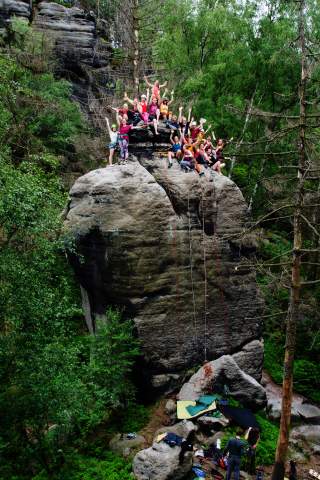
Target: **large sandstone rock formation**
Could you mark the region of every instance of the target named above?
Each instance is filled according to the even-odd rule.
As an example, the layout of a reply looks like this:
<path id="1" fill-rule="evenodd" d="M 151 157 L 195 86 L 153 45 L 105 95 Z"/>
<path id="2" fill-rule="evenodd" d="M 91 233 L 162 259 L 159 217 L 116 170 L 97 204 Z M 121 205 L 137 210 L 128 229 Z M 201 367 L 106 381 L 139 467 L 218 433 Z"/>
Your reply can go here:
<path id="1" fill-rule="evenodd" d="M 168 171 L 166 159 L 156 154 L 141 156 L 125 165 L 117 165 L 92 171 L 77 180 L 70 192 L 70 198 L 65 225 L 67 231 L 75 240 L 78 255 L 71 255 L 71 261 L 81 286 L 88 327 L 93 332 L 97 318 L 104 315 L 107 307 L 112 304 L 125 308 L 126 315 L 133 318 L 141 341 L 146 370 L 152 375 L 156 387 L 166 387 L 168 382 L 177 384 L 180 374 L 207 358 L 211 360 L 229 353 L 243 352 L 241 368 L 260 379 L 262 364 L 262 346 L 260 342 L 250 343 L 261 337 L 261 312 L 262 302 L 256 285 L 254 272 L 245 265 L 245 258 L 255 247 L 248 241 L 240 241 L 237 236 L 246 221 L 246 204 L 240 191 L 231 180 L 208 170 L 203 178 L 194 173 L 183 173 L 177 163 Z M 244 361 L 250 355 L 261 360 L 257 362 Z"/>

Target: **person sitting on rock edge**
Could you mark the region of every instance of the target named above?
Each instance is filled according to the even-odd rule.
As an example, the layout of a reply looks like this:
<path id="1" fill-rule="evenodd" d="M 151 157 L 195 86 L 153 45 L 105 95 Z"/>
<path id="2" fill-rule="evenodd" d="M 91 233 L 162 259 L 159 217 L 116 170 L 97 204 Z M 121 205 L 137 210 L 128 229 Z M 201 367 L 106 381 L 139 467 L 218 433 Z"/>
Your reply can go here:
<path id="1" fill-rule="evenodd" d="M 110 139 L 110 142 L 108 146 L 109 150 L 109 165 L 111 166 L 113 163 L 113 158 L 115 150 L 118 144 L 118 133 L 117 126 L 116 124 L 112 124 L 111 128 L 110 125 L 109 120 L 106 116 L 105 118 Z"/>
<path id="2" fill-rule="evenodd" d="M 177 158 L 177 160 L 180 160 L 182 156 L 182 146 L 180 141 L 178 135 L 173 136 L 174 130 L 171 130 L 170 141 L 172 145 L 171 148 L 168 153 L 168 163 L 169 163 L 168 167 L 171 168 L 173 164 L 172 161 L 173 158 Z"/>
<path id="3" fill-rule="evenodd" d="M 158 135 L 158 125 L 160 114 L 159 106 L 158 105 L 158 101 L 156 97 L 153 97 L 148 109 L 149 118 L 148 119 L 151 124 L 152 122 L 155 131 L 155 135 Z"/>
<path id="4" fill-rule="evenodd" d="M 160 105 L 160 114 L 161 118 L 165 121 L 167 121 L 169 116 L 169 107 L 173 101 L 174 90 L 173 92 L 173 89 L 171 93 L 171 97 L 170 102 L 167 98 L 163 98 Z"/>
<path id="5" fill-rule="evenodd" d="M 194 170 L 195 166 L 195 160 L 192 151 L 187 148 L 185 144 L 183 147 L 183 158 L 180 163 L 181 168 L 187 172 Z"/>

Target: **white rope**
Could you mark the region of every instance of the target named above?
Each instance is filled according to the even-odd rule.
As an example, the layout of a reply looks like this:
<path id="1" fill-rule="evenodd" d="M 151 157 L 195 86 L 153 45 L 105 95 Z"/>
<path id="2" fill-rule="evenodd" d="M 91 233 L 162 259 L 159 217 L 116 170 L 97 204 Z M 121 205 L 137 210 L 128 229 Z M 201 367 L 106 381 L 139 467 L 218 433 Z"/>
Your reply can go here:
<path id="1" fill-rule="evenodd" d="M 203 247 L 203 251 L 204 273 L 204 360 L 207 361 L 207 316 L 208 312 L 207 311 L 207 274 L 206 259 L 205 238 L 205 223 L 204 212 L 203 191 L 203 187 L 202 190 L 202 219 Z"/>
<path id="2" fill-rule="evenodd" d="M 187 204 L 188 212 L 189 234 L 189 256 L 190 266 L 191 286 L 192 290 L 193 312 L 193 317 L 195 334 L 196 344 L 198 348 L 198 332 L 196 315 L 195 298 L 194 284 L 193 277 L 193 258 L 192 243 L 191 222 L 190 209 L 189 204 L 190 206 L 189 190 L 188 192 Z"/>

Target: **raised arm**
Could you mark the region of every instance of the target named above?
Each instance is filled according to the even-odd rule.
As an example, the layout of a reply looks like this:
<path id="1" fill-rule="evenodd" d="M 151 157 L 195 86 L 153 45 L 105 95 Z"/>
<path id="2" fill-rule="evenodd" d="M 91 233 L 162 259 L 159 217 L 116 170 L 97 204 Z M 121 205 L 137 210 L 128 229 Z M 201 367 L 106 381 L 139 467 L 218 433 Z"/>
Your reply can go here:
<path id="1" fill-rule="evenodd" d="M 161 99 L 161 102 L 165 97 L 166 99 L 166 96 L 168 92 L 168 91 L 169 90 L 165 89 Z"/>
<path id="2" fill-rule="evenodd" d="M 110 127 L 109 119 L 106 117 L 105 116 L 105 120 L 107 124 L 107 127 L 108 131 L 110 137 L 111 135 L 111 133 L 112 131 Z"/>
<path id="3" fill-rule="evenodd" d="M 174 144 L 173 137 L 174 130 L 171 130 L 170 139 L 171 144 L 173 145 Z"/>
<path id="4" fill-rule="evenodd" d="M 191 116 L 192 108 L 189 108 L 187 121 L 190 122 L 191 120 Z"/>
<path id="5" fill-rule="evenodd" d="M 147 88 L 147 95 L 146 102 L 148 106 L 149 104 L 150 94 L 150 90 L 151 89 Z"/>
<path id="6" fill-rule="evenodd" d="M 212 127 L 211 123 L 206 130 L 205 129 L 204 134 L 207 134 Z"/>
<path id="7" fill-rule="evenodd" d="M 159 89 L 160 88 L 166 87 L 166 86 L 168 82 L 167 81 L 163 83 L 164 84 L 159 85 Z"/>
<path id="8" fill-rule="evenodd" d="M 174 99 L 174 90 L 172 90 L 171 93 L 171 98 L 169 102 L 168 101 L 168 106 L 170 106 L 170 103 L 171 105 Z M 179 112 L 179 117 L 180 115 L 180 110 Z"/>
<path id="9" fill-rule="evenodd" d="M 117 110 L 116 110 L 116 120 L 119 127 L 120 127 L 121 123 L 120 125 L 119 111 Z"/>
<path id="10" fill-rule="evenodd" d="M 146 76 L 144 76 L 144 79 L 148 87 L 152 88 L 153 85 L 150 83 Z"/>
<path id="11" fill-rule="evenodd" d="M 134 101 L 130 99 L 129 98 L 126 92 L 125 92 L 124 96 L 124 100 L 132 105 L 134 105 Z"/>
<path id="12" fill-rule="evenodd" d="M 183 107 L 181 106 L 180 105 L 179 110 L 178 123 L 181 123 L 182 121 L 182 113 Z"/>

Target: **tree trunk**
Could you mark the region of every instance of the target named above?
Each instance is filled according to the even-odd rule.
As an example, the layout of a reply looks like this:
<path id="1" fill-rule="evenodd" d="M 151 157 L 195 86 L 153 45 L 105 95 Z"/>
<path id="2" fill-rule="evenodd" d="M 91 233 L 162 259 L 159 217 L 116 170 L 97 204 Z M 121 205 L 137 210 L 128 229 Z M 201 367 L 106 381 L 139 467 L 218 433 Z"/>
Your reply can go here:
<path id="1" fill-rule="evenodd" d="M 139 31 L 139 0 L 133 0 L 133 32 L 134 36 L 133 41 L 134 42 L 133 49 L 133 66 L 134 86 L 135 94 L 138 95 L 140 86 L 140 47 L 139 42 L 140 44 Z"/>
<path id="2" fill-rule="evenodd" d="M 301 284 L 300 278 L 301 262 L 302 235 L 301 216 L 304 199 L 304 183 L 306 167 L 306 97 L 307 75 L 307 56 L 306 51 L 304 19 L 305 11 L 305 0 L 300 0 L 299 5 L 299 40 L 301 52 L 301 75 L 299 92 L 300 102 L 300 126 L 299 130 L 300 150 L 298 169 L 298 182 L 297 186 L 294 210 L 294 244 L 292 262 L 290 296 L 286 329 L 286 337 L 284 367 L 283 378 L 282 403 L 280 427 L 274 468 L 272 474 L 272 480 L 284 480 L 285 465 L 289 441 L 289 433 L 291 418 L 291 412 L 293 381 L 294 356 L 296 337 L 296 327 L 299 316 Z"/>

